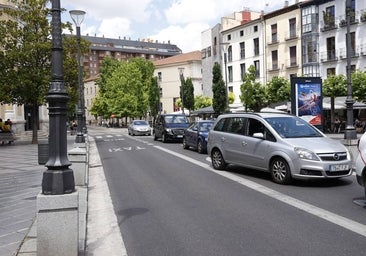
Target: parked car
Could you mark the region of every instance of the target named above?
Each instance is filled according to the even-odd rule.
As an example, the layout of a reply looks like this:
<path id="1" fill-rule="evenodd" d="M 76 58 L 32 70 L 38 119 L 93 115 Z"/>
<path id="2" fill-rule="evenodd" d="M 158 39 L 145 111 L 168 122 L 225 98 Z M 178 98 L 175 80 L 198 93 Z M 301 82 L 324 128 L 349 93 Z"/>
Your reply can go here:
<path id="1" fill-rule="evenodd" d="M 208 153 L 211 158 L 213 168 L 220 170 L 225 169 L 227 164 L 232 164 L 254 169 L 270 172 L 273 181 L 280 184 L 288 184 L 294 179 L 314 179 L 337 178 L 345 177 L 351 175 L 352 171 L 352 162 L 350 154 L 345 146 L 336 140 L 329 138 L 315 127 L 298 117 L 284 113 L 237 113 L 233 114 L 224 114 L 219 116 L 213 128 L 210 130 L 208 138 Z"/>
<path id="2" fill-rule="evenodd" d="M 157 117 L 157 118 L 153 126 L 154 141 L 160 138 L 161 138 L 162 142 L 166 142 L 169 140 L 182 141 L 184 132 L 189 126 L 190 124 L 188 118 L 183 114 L 162 114 Z"/>
<path id="3" fill-rule="evenodd" d="M 357 147 L 358 149 L 358 156 L 357 154 L 355 165 L 356 177 L 358 184 L 364 187 L 365 189 L 365 197 L 366 195 L 366 133 L 364 133 L 360 138 L 358 141 Z"/>
<path id="4" fill-rule="evenodd" d="M 133 120 L 128 127 L 128 134 L 131 135 L 151 135 L 151 127 L 147 121 L 143 120 Z"/>
<path id="5" fill-rule="evenodd" d="M 187 149 L 191 147 L 195 149 L 200 153 L 205 153 L 207 150 L 207 139 L 209 131 L 215 122 L 211 120 L 200 120 L 194 122 L 184 131 L 183 140 L 182 144 L 184 149 Z"/>

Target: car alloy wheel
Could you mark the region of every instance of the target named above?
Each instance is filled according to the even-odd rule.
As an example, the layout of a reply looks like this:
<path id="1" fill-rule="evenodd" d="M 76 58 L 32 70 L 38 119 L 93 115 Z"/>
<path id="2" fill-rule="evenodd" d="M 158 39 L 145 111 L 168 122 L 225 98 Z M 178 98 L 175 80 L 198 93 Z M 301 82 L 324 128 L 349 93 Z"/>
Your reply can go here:
<path id="1" fill-rule="evenodd" d="M 188 149 L 189 147 L 187 144 L 186 139 L 184 136 L 183 139 L 182 143 L 183 149 Z"/>
<path id="2" fill-rule="evenodd" d="M 197 144 L 197 152 L 201 154 L 204 153 L 203 144 L 201 140 L 199 140 Z"/>
<path id="3" fill-rule="evenodd" d="M 270 167 L 270 171 L 272 179 L 275 183 L 282 184 L 288 184 L 290 183 L 292 178 L 291 176 L 291 172 L 288 164 L 283 158 L 277 157 L 271 161 Z"/>
<path id="4" fill-rule="evenodd" d="M 212 153 L 211 154 L 211 159 L 213 168 L 217 170 L 224 170 L 226 166 L 226 164 L 223 157 L 221 151 L 217 149 L 213 149 Z"/>
<path id="5" fill-rule="evenodd" d="M 165 143 L 167 142 L 166 136 L 164 132 L 162 135 L 162 142 Z"/>

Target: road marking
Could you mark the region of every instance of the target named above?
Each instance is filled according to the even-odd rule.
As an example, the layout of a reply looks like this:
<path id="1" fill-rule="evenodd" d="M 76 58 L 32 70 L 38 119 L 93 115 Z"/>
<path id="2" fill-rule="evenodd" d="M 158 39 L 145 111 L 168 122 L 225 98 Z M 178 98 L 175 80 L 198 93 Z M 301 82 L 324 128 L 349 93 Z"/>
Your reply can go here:
<path id="1" fill-rule="evenodd" d="M 219 171 L 214 169 L 209 165 L 201 162 L 189 157 L 164 148 L 159 146 L 154 147 L 158 149 L 175 156 L 213 172 L 229 179 L 245 186 L 270 197 L 311 214 L 325 220 L 349 230 L 356 233 L 366 237 L 366 225 L 341 216 L 313 205 L 281 193 L 277 191 L 264 186 L 257 183 L 225 171 Z"/>

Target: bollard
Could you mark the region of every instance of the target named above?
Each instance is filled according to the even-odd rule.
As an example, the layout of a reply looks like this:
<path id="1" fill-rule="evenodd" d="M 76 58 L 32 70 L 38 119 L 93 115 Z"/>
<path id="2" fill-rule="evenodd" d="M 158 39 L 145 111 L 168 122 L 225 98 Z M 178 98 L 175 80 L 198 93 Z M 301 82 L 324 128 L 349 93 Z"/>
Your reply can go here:
<path id="1" fill-rule="evenodd" d="M 48 140 L 39 140 L 38 143 L 38 161 L 39 165 L 45 165 L 47 163 L 49 156 L 49 144 Z"/>

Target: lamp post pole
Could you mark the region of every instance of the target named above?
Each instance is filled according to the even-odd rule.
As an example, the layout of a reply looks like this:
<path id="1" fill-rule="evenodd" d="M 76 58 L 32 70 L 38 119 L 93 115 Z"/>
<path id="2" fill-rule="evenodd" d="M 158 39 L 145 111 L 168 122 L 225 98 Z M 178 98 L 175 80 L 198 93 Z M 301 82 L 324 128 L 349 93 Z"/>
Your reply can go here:
<path id="1" fill-rule="evenodd" d="M 345 130 L 344 139 L 349 140 L 356 140 L 357 138 L 357 134 L 354 126 L 353 125 L 353 107 L 354 101 L 352 97 L 352 93 L 351 72 L 351 47 L 350 26 L 350 22 L 351 16 L 350 18 L 351 8 L 351 0 L 346 0 L 346 18 L 347 26 L 346 43 L 346 47 L 347 69 L 347 96 L 345 104 L 346 102 L 347 114 L 347 122 Z"/>
<path id="2" fill-rule="evenodd" d="M 75 182 L 73 172 L 69 167 L 71 164 L 68 159 L 67 154 L 67 129 L 66 125 L 67 109 L 67 102 L 69 99 L 64 83 L 62 50 L 61 21 L 61 15 L 60 0 L 52 0 L 52 57 L 51 62 L 52 68 L 52 78 L 46 99 L 49 105 L 49 158 L 46 164 L 47 170 L 43 173 L 42 184 L 42 193 L 46 195 L 59 195 L 71 193 L 75 191 Z"/>
<path id="3" fill-rule="evenodd" d="M 83 73 L 81 59 L 81 53 L 80 40 L 81 42 L 80 26 L 85 16 L 85 12 L 80 10 L 71 10 L 69 13 L 76 26 L 77 38 L 77 50 L 78 72 L 78 98 L 77 119 L 78 123 L 77 128 L 77 134 L 75 140 L 76 143 L 85 143 L 84 133 L 86 133 L 85 113 L 84 94 L 83 77 L 82 79 Z"/>
<path id="4" fill-rule="evenodd" d="M 184 68 L 178 68 L 179 73 L 180 77 L 181 87 L 180 85 L 180 90 L 182 105 L 182 114 L 185 114 L 184 109 L 184 87 L 183 89 L 184 85 Z"/>
<path id="5" fill-rule="evenodd" d="M 161 114 L 161 104 L 162 90 L 161 85 L 162 77 L 162 73 L 160 72 L 158 72 L 158 92 L 159 90 L 158 95 L 158 109 L 157 109 L 159 114 Z"/>

